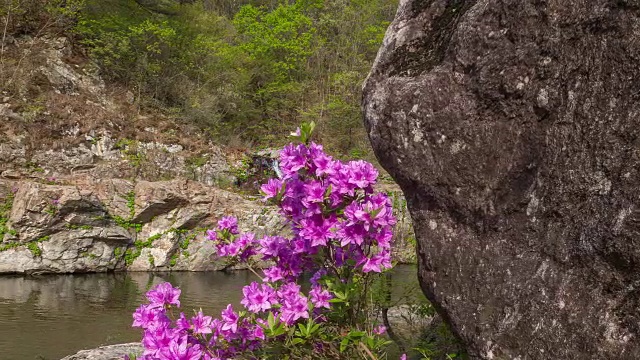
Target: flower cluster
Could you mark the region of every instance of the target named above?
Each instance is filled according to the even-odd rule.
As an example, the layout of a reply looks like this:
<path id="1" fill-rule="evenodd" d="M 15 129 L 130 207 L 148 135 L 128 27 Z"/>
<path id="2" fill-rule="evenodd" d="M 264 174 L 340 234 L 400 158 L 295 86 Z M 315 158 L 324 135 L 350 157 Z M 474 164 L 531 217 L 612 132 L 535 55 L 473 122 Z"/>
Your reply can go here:
<path id="1" fill-rule="evenodd" d="M 279 204 L 282 214 L 291 222 L 293 234 L 291 238 L 267 237 L 257 242 L 251 252 L 260 254 L 263 260 L 274 260 L 277 265 L 265 271 L 265 281 L 293 280 L 300 276 L 302 269 L 309 269 L 307 265 L 321 253 L 327 255 L 322 259 L 340 267 L 350 259 L 364 272 L 380 272 L 391 267 L 391 248 L 392 230 L 395 223 L 390 202 L 385 194 L 375 194 L 373 188 L 378 176 L 377 170 L 369 163 L 362 161 L 341 162 L 332 158 L 324 152 L 321 145 L 312 143 L 308 146 L 291 144 L 282 149 L 280 163 L 283 179 L 272 179 L 261 188 L 267 199 Z"/>
<path id="2" fill-rule="evenodd" d="M 372 165 L 363 161 L 341 162 L 326 154 L 320 144 L 290 144 L 280 152 L 280 178 L 271 179 L 261 187 L 265 200 L 277 205 L 290 226 L 290 236 L 266 236 L 258 239 L 253 233 L 239 233 L 237 219 L 227 216 L 220 220 L 216 229 L 207 231 L 208 238 L 214 242 L 219 256 L 235 261 L 248 262 L 260 260 L 274 264 L 262 270 L 261 283 L 254 282 L 243 288 L 242 311 L 235 311 L 230 304 L 216 320 L 199 312 L 188 320 L 182 312 L 176 320 L 171 320 L 166 312 L 179 305 L 179 291 L 165 282 L 147 293 L 149 304 L 141 306 L 134 315 L 134 326 L 144 328 L 143 342 L 145 351 L 142 359 L 149 360 L 231 359 L 243 354 L 258 352 L 271 341 L 278 341 L 287 336 L 298 337 L 294 344 L 311 341 L 320 325 L 329 323 L 336 304 L 348 305 L 346 288 L 369 274 L 379 273 L 391 267 L 391 250 L 392 228 L 395 223 L 390 202 L 386 195 L 373 191 L 379 173 Z M 299 284 L 306 274 L 311 276 L 310 287 L 303 289 Z M 381 336 L 385 331 L 379 327 L 368 331 L 373 336 Z M 323 347 L 319 342 L 311 346 Z"/>
<path id="3" fill-rule="evenodd" d="M 137 360 L 215 360 L 228 359 L 243 351 L 250 351 L 259 347 L 261 341 L 265 339 L 261 326 L 257 324 L 252 324 L 246 319 L 240 319 L 239 314 L 234 311 L 231 305 L 222 311 L 220 319 L 214 319 L 210 316 L 206 316 L 200 311 L 189 319 L 181 312 L 176 320 L 172 321 L 168 315 L 172 308 L 180 305 L 178 298 L 181 290 L 172 287 L 169 283 L 163 283 L 150 290 L 147 294 L 148 304 L 140 306 L 133 314 L 134 321 L 133 326 L 142 328 L 144 332 L 142 343 L 145 349 L 143 355 Z M 223 347 L 219 346 L 222 342 L 232 346 Z"/>

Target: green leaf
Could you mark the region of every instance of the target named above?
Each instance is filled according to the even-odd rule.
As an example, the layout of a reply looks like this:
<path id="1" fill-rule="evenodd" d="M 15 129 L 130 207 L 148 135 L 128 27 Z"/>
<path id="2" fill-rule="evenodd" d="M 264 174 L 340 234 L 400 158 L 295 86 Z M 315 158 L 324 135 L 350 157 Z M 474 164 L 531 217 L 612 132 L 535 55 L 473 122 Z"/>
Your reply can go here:
<path id="1" fill-rule="evenodd" d="M 312 334 L 316 332 L 320 329 L 320 324 L 315 324 L 311 327 L 310 334 Z"/>
<path id="2" fill-rule="evenodd" d="M 349 343 L 350 339 L 347 337 L 345 337 L 340 343 L 340 352 L 344 352 L 346 349 Z"/>
<path id="3" fill-rule="evenodd" d="M 376 348 L 376 344 L 375 339 L 371 337 L 367 337 L 365 343 L 366 341 L 367 346 L 371 349 L 375 349 Z"/>
<path id="4" fill-rule="evenodd" d="M 363 331 L 351 330 L 347 335 L 350 339 L 357 340 L 361 339 L 362 337 L 366 335 L 367 334 Z"/>
<path id="5" fill-rule="evenodd" d="M 299 331 L 302 336 L 306 337 L 308 336 L 308 332 L 306 327 L 303 324 L 299 323 L 298 326 Z"/>
<path id="6" fill-rule="evenodd" d="M 375 209 L 370 212 L 370 214 L 372 218 L 376 218 L 379 213 L 383 210 L 383 207 L 381 207 L 376 209 Z"/>
<path id="7" fill-rule="evenodd" d="M 269 330 L 273 330 L 274 328 L 275 323 L 275 319 L 274 314 L 270 312 L 267 319 L 267 322 Z"/>

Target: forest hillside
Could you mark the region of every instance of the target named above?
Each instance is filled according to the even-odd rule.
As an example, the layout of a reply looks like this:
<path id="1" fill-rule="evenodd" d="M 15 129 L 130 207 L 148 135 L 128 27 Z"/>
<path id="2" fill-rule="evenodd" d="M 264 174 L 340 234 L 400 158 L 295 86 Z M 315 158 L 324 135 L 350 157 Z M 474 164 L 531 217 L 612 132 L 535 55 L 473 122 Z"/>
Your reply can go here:
<path id="1" fill-rule="evenodd" d="M 33 125 L 40 124 L 42 136 L 31 141 L 31 148 L 69 146 L 65 136 L 71 127 L 79 127 L 83 134 L 107 126 L 116 138 L 185 142 L 184 146 L 193 147 L 195 140 L 163 139 L 177 129 L 187 136 L 243 149 L 277 146 L 286 141 L 285 136 L 301 122 L 314 120 L 318 125 L 317 136 L 329 151 L 343 156 L 372 158 L 361 118 L 360 102 L 362 85 L 397 6 L 397 0 L 303 0 L 291 1 L 257 0 L 224 1 L 124 0 L 13 0 L 0 3 L 2 47 L 0 51 L 0 80 L 4 113 L 9 118 L 1 127 L 6 139 Z M 93 98 L 77 84 L 57 85 L 44 68 L 53 61 L 49 55 L 57 50 L 61 63 L 87 76 L 78 82 L 100 88 L 101 99 Z M 160 134 L 150 136 L 144 129 L 155 126 Z M 93 103 L 112 105 L 92 108 Z"/>

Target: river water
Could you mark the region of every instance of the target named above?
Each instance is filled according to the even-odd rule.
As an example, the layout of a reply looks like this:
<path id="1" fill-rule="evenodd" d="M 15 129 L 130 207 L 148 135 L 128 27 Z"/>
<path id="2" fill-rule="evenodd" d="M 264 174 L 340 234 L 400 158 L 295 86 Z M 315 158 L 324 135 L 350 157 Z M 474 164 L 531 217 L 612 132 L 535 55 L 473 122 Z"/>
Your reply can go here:
<path id="1" fill-rule="evenodd" d="M 216 316 L 229 302 L 237 306 L 241 298 L 241 288 L 257 278 L 247 270 L 229 273 L 217 272 L 195 273 L 132 273 L 65 275 L 52 275 L 32 277 L 10 276 L 0 277 L 0 360 L 57 360 L 80 350 L 111 344 L 140 341 L 140 330 L 131 328 L 132 313 L 144 300 L 144 293 L 155 284 L 168 281 L 182 289 L 181 299 L 183 311 L 202 308 L 205 313 Z M 395 268 L 392 277 L 394 298 L 399 298 L 407 292 L 415 293 L 417 286 L 416 271 L 414 267 L 405 265 Z"/>

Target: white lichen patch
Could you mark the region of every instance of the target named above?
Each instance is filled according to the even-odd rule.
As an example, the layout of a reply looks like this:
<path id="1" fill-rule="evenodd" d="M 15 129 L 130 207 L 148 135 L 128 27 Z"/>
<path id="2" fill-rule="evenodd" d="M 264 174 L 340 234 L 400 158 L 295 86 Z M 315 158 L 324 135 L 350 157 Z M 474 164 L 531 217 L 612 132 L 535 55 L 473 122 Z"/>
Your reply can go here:
<path id="1" fill-rule="evenodd" d="M 491 360 L 495 358 L 495 356 L 493 352 L 493 344 L 491 340 L 487 341 L 485 345 L 485 349 L 484 358 Z"/>
<path id="2" fill-rule="evenodd" d="M 419 128 L 419 126 L 411 130 L 411 132 L 413 136 L 413 141 L 418 143 L 422 142 L 424 136 L 422 132 Z"/>
<path id="3" fill-rule="evenodd" d="M 634 337 L 628 332 L 625 328 L 621 328 L 619 324 L 616 316 L 613 316 L 608 313 L 606 313 L 604 317 L 605 329 L 604 336 L 607 342 L 614 344 L 624 344 Z"/>
<path id="4" fill-rule="evenodd" d="M 565 304 L 564 300 L 560 300 L 558 303 L 559 310 L 560 309 L 564 309 L 565 305 L 566 307 L 566 302 Z"/>
<path id="5" fill-rule="evenodd" d="M 631 207 L 625 208 L 620 210 L 616 218 L 615 224 L 613 229 L 615 233 L 618 233 L 622 228 L 625 220 L 627 216 L 629 216 L 633 211 L 633 206 L 629 206 Z"/>
<path id="6" fill-rule="evenodd" d="M 463 150 L 467 148 L 467 145 L 463 142 L 459 140 L 455 140 L 451 146 L 451 152 L 452 154 L 456 154 Z"/>
<path id="7" fill-rule="evenodd" d="M 404 147 L 404 149 L 407 149 L 409 146 L 409 142 L 407 137 L 402 134 L 398 134 L 400 135 L 398 136 L 400 141 L 396 148 L 401 149 L 399 148 Z"/>
<path id="8" fill-rule="evenodd" d="M 549 103 L 549 95 L 547 89 L 543 88 L 539 92 L 537 96 L 537 105 L 542 108 L 547 108 Z"/>
<path id="9" fill-rule="evenodd" d="M 536 212 L 539 205 L 539 200 L 536 195 L 535 190 L 530 196 L 530 200 L 527 207 L 526 212 L 527 216 L 531 216 Z M 531 220 L 535 222 L 535 217 Z"/>
<path id="10" fill-rule="evenodd" d="M 549 263 L 548 260 L 544 260 L 536 271 L 534 277 L 544 277 L 546 272 L 549 267 Z"/>
<path id="11" fill-rule="evenodd" d="M 593 174 L 592 180 L 594 184 L 589 188 L 590 191 L 598 193 L 600 195 L 604 195 L 608 194 L 611 190 L 612 186 L 612 182 L 605 176 L 603 172 L 599 171 Z"/>
<path id="12" fill-rule="evenodd" d="M 429 220 L 429 227 L 431 230 L 435 230 L 436 229 L 438 225 L 437 222 L 433 220 Z"/>

